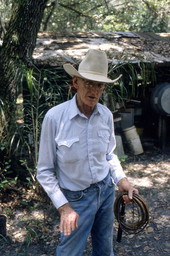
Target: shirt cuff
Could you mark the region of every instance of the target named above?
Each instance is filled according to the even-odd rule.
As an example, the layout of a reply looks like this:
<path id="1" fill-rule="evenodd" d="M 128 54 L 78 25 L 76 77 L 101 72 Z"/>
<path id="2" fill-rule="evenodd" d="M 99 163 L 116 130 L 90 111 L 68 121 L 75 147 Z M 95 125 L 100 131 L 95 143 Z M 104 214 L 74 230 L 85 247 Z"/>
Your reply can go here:
<path id="1" fill-rule="evenodd" d="M 68 201 L 60 189 L 59 188 L 56 192 L 50 195 L 49 196 L 53 204 L 57 209 L 63 205 L 67 203 L 68 203 Z"/>
<path id="2" fill-rule="evenodd" d="M 118 185 L 119 181 L 124 178 L 127 178 L 127 176 L 123 173 L 121 174 L 117 177 L 116 176 L 115 181 L 116 185 Z"/>

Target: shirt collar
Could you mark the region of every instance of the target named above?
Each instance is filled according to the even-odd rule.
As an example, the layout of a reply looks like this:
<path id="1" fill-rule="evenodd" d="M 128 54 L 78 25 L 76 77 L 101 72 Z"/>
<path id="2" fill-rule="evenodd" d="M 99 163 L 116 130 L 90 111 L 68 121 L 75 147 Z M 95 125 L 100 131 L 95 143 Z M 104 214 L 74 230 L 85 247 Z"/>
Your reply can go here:
<path id="1" fill-rule="evenodd" d="M 77 106 L 76 99 L 76 95 L 74 95 L 74 96 L 71 100 L 69 108 L 69 118 L 71 119 L 77 116 L 77 115 L 81 115 L 81 113 Z M 97 113 L 101 114 L 101 110 L 98 103 L 95 107 L 93 114 L 99 114 Z"/>

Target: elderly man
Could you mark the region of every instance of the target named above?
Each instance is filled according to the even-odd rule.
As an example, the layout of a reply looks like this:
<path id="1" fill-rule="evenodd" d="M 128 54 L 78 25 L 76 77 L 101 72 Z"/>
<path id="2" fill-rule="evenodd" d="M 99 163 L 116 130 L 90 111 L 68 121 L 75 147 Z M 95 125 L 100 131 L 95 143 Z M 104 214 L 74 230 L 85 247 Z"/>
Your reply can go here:
<path id="1" fill-rule="evenodd" d="M 88 236 L 91 234 L 92 242 L 92 256 L 113 256 L 113 224 L 114 216 L 113 209 L 115 185 L 116 183 L 121 191 L 128 191 L 128 196 L 127 201 L 132 199 L 133 192 L 139 193 L 136 189 L 131 186 L 123 171 L 119 161 L 114 151 L 116 145 L 114 131 L 113 119 L 112 114 L 107 107 L 99 103 L 99 100 L 106 87 L 106 83 L 112 83 L 116 81 L 107 78 L 108 66 L 107 55 L 103 51 L 97 50 L 89 50 L 79 66 L 78 71 L 70 64 L 64 64 L 65 71 L 72 77 L 73 85 L 77 90 L 77 92 L 73 99 L 58 105 L 49 110 L 44 119 L 42 127 L 39 155 L 37 179 L 45 190 L 60 214 L 60 221 L 61 241 L 57 247 L 56 256 L 82 256 Z"/>

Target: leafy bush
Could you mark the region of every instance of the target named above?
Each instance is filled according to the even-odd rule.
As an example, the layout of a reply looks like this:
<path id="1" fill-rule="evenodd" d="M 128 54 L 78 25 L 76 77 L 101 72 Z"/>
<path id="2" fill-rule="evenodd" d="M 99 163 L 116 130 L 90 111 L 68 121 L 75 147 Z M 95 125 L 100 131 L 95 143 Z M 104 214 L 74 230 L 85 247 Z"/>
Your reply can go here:
<path id="1" fill-rule="evenodd" d="M 67 83 L 68 78 L 64 76 L 62 68 L 56 68 L 49 70 L 43 68 L 42 70 L 23 70 L 23 89 L 22 100 L 17 106 L 17 118 L 15 127 L 9 131 L 6 128 L 5 107 L 1 101 L 0 108 L 1 112 L 0 117 L 0 155 L 1 159 L 0 166 L 1 171 L 0 180 L 0 188 L 5 188 L 5 184 L 16 184 L 19 176 L 19 178 L 24 178 L 31 185 L 35 184 L 36 179 L 35 179 L 38 154 L 39 139 L 40 135 L 42 121 L 46 112 L 53 106 L 58 104 L 64 101 L 70 97 L 69 85 Z"/>

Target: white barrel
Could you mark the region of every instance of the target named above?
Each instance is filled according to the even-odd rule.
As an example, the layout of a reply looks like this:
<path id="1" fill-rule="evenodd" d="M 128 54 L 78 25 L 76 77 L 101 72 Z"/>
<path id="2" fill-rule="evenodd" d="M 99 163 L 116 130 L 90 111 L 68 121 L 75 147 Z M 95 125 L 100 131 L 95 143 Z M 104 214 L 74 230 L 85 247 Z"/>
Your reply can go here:
<path id="1" fill-rule="evenodd" d="M 143 149 L 140 138 L 138 134 L 135 126 L 134 126 L 127 128 L 123 130 L 124 134 L 130 149 L 134 155 L 142 154 L 143 153 Z"/>

